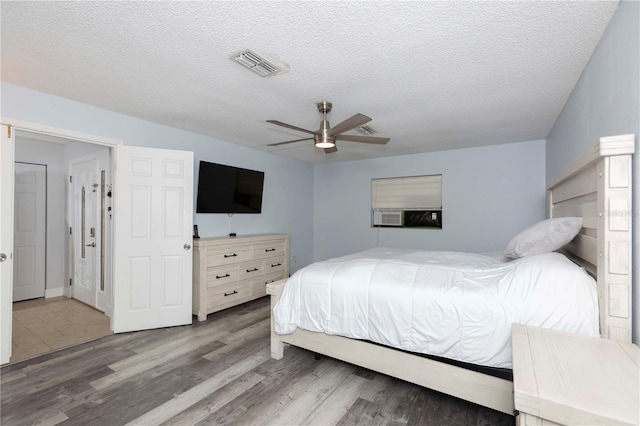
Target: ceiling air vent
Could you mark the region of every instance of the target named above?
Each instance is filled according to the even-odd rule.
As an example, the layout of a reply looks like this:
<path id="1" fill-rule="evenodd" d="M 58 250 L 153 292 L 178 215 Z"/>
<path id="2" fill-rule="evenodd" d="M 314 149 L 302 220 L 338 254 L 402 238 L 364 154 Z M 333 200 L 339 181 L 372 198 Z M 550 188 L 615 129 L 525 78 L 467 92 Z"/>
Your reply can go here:
<path id="1" fill-rule="evenodd" d="M 377 131 L 373 128 L 370 126 L 366 125 L 362 125 L 362 126 L 357 127 L 357 130 L 366 135 L 369 135 L 377 133 Z"/>
<path id="2" fill-rule="evenodd" d="M 232 59 L 254 72 L 263 77 L 271 76 L 283 71 L 283 69 L 250 50 L 247 49 L 231 56 Z"/>

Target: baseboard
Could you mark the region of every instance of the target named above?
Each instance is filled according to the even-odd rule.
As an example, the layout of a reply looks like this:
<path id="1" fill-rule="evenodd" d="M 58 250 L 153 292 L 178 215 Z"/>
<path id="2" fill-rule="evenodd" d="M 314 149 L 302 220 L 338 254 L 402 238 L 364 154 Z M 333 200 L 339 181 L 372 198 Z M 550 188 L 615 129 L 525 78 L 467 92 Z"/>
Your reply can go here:
<path id="1" fill-rule="evenodd" d="M 45 298 L 50 298 L 63 296 L 64 294 L 64 288 L 62 287 L 55 287 L 57 288 L 45 289 Z"/>

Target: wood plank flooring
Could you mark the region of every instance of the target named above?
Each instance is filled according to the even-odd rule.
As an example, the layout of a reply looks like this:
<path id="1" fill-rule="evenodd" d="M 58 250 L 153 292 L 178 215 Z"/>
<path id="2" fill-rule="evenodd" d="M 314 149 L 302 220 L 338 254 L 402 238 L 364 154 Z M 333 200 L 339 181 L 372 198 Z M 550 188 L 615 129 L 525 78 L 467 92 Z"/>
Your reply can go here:
<path id="1" fill-rule="evenodd" d="M 269 299 L 264 298 L 208 316 L 207 321 L 187 326 L 114 335 L 2 367 L 0 371 L 0 419 L 2 425 L 171 425 L 395 425 L 515 425 L 513 417 L 330 358 L 314 359 L 314 354 L 296 347 L 286 347 L 284 359 L 277 361 L 270 358 L 269 333 Z"/>

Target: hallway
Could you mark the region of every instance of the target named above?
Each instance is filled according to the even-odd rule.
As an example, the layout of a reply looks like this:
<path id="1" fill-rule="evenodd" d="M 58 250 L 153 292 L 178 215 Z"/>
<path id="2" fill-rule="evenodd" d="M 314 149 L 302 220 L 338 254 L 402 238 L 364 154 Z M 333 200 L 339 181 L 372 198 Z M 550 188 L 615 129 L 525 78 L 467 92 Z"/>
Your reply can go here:
<path id="1" fill-rule="evenodd" d="M 101 312 L 73 299 L 63 297 L 35 299 L 13 303 L 12 357 L 9 362 L 14 362 L 30 358 L 41 354 L 98 338 L 110 334 L 110 319 Z"/>

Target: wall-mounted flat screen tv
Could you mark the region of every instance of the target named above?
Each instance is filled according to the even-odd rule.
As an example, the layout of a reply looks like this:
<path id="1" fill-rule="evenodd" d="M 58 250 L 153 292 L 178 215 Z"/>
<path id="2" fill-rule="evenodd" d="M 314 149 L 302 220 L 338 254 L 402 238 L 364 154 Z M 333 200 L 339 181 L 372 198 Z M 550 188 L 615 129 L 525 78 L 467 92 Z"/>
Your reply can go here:
<path id="1" fill-rule="evenodd" d="M 264 176 L 264 172 L 245 169 L 208 162 L 200 161 L 199 172 L 196 213 L 261 213 Z"/>

